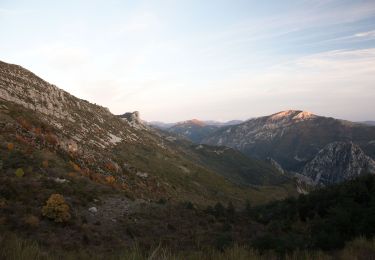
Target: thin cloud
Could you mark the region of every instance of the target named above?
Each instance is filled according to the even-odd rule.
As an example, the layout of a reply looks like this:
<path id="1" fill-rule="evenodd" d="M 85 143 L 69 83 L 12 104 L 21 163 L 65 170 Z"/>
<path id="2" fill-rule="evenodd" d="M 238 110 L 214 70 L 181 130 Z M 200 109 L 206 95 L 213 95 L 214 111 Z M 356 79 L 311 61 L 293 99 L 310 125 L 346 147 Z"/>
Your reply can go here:
<path id="1" fill-rule="evenodd" d="M 375 30 L 371 31 L 357 33 L 353 36 L 355 37 L 362 38 L 374 38 L 375 36 Z"/>

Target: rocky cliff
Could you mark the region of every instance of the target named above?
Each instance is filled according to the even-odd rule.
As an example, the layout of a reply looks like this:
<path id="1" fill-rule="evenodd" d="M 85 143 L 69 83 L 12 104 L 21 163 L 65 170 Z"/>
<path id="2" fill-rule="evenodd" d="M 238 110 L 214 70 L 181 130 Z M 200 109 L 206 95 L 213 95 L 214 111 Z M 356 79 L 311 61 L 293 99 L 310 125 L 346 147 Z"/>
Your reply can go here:
<path id="1" fill-rule="evenodd" d="M 321 150 L 319 152 L 304 168 L 302 172 L 303 175 L 309 177 L 312 181 L 312 185 L 329 185 L 355 178 L 364 173 L 375 173 L 375 161 L 366 155 L 359 146 L 351 142 L 334 142 L 329 144 Z"/>

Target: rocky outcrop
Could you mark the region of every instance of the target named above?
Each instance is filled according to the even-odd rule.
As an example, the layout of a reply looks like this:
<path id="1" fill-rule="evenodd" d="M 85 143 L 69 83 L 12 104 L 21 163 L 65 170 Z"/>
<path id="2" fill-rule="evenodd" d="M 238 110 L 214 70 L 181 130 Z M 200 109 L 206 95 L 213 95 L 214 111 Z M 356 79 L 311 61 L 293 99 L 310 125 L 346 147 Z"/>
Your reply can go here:
<path id="1" fill-rule="evenodd" d="M 121 119 L 127 122 L 133 127 L 137 129 L 141 129 L 146 130 L 149 128 L 143 121 L 140 117 L 140 113 L 137 111 L 133 111 L 135 112 L 127 112 L 119 116 Z"/>
<path id="2" fill-rule="evenodd" d="M 272 158 L 270 158 L 270 157 L 265 160 L 278 170 L 281 174 L 285 174 L 285 171 L 284 170 L 279 163 Z"/>
<path id="3" fill-rule="evenodd" d="M 135 111 L 133 112 L 128 112 L 121 115 L 119 117 L 128 121 L 129 122 L 138 123 L 138 124 L 142 123 L 141 118 L 140 120 L 140 115 L 139 111 Z"/>
<path id="4" fill-rule="evenodd" d="M 357 177 L 365 172 L 370 173 L 375 173 L 375 161 L 366 155 L 359 146 L 351 142 L 334 142 L 329 144 L 321 150 L 319 152 L 304 168 L 302 174 L 310 178 L 313 185 L 328 185 L 337 183 Z"/>

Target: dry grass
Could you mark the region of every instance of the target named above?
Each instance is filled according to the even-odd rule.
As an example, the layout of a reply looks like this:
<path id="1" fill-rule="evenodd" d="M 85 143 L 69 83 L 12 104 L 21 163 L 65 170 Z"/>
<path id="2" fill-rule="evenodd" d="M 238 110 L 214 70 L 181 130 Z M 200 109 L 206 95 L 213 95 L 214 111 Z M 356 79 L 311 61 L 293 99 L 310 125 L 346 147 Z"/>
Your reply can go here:
<path id="1" fill-rule="evenodd" d="M 238 260 L 274 260 L 279 259 L 281 257 L 272 252 L 261 254 L 253 249 L 235 245 L 222 252 L 214 249 L 208 249 L 200 251 L 179 252 L 175 253 L 159 246 L 147 252 L 143 251 L 138 247 L 129 248 L 115 254 L 107 255 L 99 255 L 94 252 L 55 252 L 51 253 L 44 250 L 35 242 L 21 239 L 13 235 L 7 235 L 0 238 L 0 259 L 15 260 L 42 260 L 79 259 L 83 260 L 87 259 L 94 260 L 104 259 L 113 260 L 120 260 L 124 259 L 129 260 L 176 260 L 180 259 L 193 260 L 229 260 L 233 259 Z M 290 260 L 318 260 L 335 259 L 350 260 L 375 259 L 375 239 L 371 240 L 367 240 L 364 238 L 359 238 L 349 243 L 342 251 L 329 254 L 318 251 L 297 251 L 283 257 L 283 259 Z"/>

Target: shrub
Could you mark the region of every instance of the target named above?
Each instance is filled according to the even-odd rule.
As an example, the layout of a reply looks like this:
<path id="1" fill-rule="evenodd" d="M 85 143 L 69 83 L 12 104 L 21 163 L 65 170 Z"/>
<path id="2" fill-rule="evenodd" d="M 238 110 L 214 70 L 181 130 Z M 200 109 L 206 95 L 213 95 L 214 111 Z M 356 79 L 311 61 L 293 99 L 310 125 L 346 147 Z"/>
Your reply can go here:
<path id="1" fill-rule="evenodd" d="M 224 216 L 225 214 L 225 209 L 223 205 L 219 202 L 214 206 L 214 215 L 217 217 Z"/>
<path id="2" fill-rule="evenodd" d="M 49 134 L 46 134 L 45 139 L 47 142 L 49 144 L 53 146 L 57 145 L 58 144 L 58 140 L 57 136 L 51 133 L 47 133 Z"/>
<path id="3" fill-rule="evenodd" d="M 3 169 L 13 168 L 15 169 L 20 168 L 26 165 L 33 165 L 35 162 L 31 157 L 19 151 L 15 150 L 13 150 L 8 156 L 4 156 L 3 159 Z"/>
<path id="4" fill-rule="evenodd" d="M 195 209 L 195 208 L 194 204 L 190 201 L 188 201 L 184 203 L 185 208 L 190 210 Z"/>
<path id="5" fill-rule="evenodd" d="M 12 143 L 8 143 L 7 145 L 7 149 L 10 151 L 12 151 L 14 148 L 14 144 Z"/>
<path id="6" fill-rule="evenodd" d="M 109 176 L 105 177 L 106 182 L 109 184 L 114 184 L 116 180 L 115 179 L 113 176 Z"/>
<path id="7" fill-rule="evenodd" d="M 235 209 L 233 204 L 231 203 L 233 202 L 229 202 L 226 211 L 227 209 L 227 214 L 230 215 L 234 215 L 235 213 Z"/>
<path id="8" fill-rule="evenodd" d="M 69 205 L 65 202 L 65 200 L 63 196 L 59 194 L 52 194 L 47 201 L 45 206 L 42 209 L 42 215 L 54 220 L 56 222 L 66 222 L 71 218 Z"/>
<path id="9" fill-rule="evenodd" d="M 18 168 L 15 172 L 15 175 L 18 177 L 23 177 L 24 175 L 24 170 L 22 168 Z"/>
<path id="10" fill-rule="evenodd" d="M 159 204 L 163 205 L 167 203 L 167 200 L 165 198 L 161 198 L 156 202 Z"/>
<path id="11" fill-rule="evenodd" d="M 71 166 L 73 167 L 74 171 L 79 172 L 81 172 L 81 168 L 75 163 L 71 161 L 70 162 Z"/>
<path id="12" fill-rule="evenodd" d="M 233 243 L 233 239 L 230 233 L 229 232 L 225 232 L 218 235 L 215 240 L 215 245 L 217 249 L 222 250 L 223 250 L 228 247 Z"/>
<path id="13" fill-rule="evenodd" d="M 49 164 L 48 160 L 43 160 L 42 165 L 43 168 L 48 168 Z"/>
<path id="14" fill-rule="evenodd" d="M 33 215 L 29 215 L 24 218 L 24 223 L 30 227 L 35 228 L 39 226 L 39 218 Z"/>

